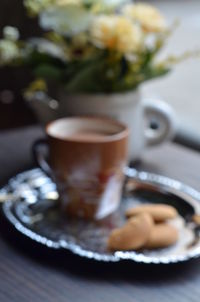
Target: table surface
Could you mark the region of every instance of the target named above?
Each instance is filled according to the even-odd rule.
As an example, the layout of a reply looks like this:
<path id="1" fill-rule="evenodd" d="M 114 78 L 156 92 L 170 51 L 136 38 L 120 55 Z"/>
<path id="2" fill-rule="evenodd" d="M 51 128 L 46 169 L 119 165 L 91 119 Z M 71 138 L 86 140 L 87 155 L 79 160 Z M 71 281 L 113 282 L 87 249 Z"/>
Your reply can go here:
<path id="1" fill-rule="evenodd" d="M 196 260 L 183 264 L 167 266 L 144 266 L 126 263 L 120 264 L 98 264 L 86 261 L 67 253 L 51 251 L 32 242 L 15 232 L 1 215 L 0 220 L 0 301 L 5 302 L 73 302 L 103 302 L 123 302 L 144 302 L 148 301 L 161 302 L 173 301 L 182 302 L 199 302 L 200 290 L 200 260 Z M 142 161 L 137 164 L 138 169 L 142 169 L 165 175 L 182 181 L 200 190 L 200 158 L 199 154 L 184 148 L 171 144 L 167 144 L 155 149 L 149 149 L 143 154 Z M 43 134 L 39 126 L 15 131 L 0 133 L 0 184 L 2 185 L 12 176 L 19 171 L 30 168 L 33 164 L 30 153 L 32 142 Z"/>

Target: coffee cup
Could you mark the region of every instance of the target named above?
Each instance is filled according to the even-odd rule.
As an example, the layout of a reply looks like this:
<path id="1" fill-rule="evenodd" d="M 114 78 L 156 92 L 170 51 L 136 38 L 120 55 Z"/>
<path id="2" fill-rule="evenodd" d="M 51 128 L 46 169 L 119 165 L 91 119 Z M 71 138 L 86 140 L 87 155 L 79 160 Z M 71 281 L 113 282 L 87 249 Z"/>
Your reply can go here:
<path id="1" fill-rule="evenodd" d="M 129 129 L 123 124 L 110 118 L 83 116 L 81 117 L 72 117 L 59 119 L 48 124 L 46 128 L 46 139 L 39 140 L 35 143 L 33 148 L 35 157 L 40 167 L 55 181 L 59 195 L 59 199 L 63 210 L 70 216 L 89 219 L 102 219 L 116 210 L 119 206 L 124 178 L 124 169 L 127 164 L 128 150 L 128 143 Z M 48 161 L 42 150 L 42 144 L 49 148 L 49 157 Z"/>

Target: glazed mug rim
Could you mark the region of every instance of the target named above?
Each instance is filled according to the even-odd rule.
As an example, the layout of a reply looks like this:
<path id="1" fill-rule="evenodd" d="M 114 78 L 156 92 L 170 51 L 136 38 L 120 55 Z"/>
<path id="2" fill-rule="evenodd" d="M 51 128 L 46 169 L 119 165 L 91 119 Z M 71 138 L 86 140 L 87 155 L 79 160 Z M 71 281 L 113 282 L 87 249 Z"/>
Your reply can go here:
<path id="1" fill-rule="evenodd" d="M 46 125 L 45 130 L 48 137 L 61 141 L 65 142 L 82 143 L 96 144 L 100 143 L 109 143 L 119 141 L 129 136 L 130 131 L 129 130 L 128 126 L 124 124 L 119 121 L 109 117 L 104 116 L 92 115 L 86 115 L 82 116 L 74 116 L 66 117 L 51 121 L 51 122 Z M 71 136 L 65 136 L 67 137 L 60 136 L 56 134 L 53 134 L 50 130 L 51 127 L 58 123 L 66 121 L 74 121 L 75 123 L 76 119 L 78 121 L 82 120 L 83 121 L 98 121 L 107 122 L 107 124 L 112 126 L 116 126 L 120 129 L 116 130 L 116 133 L 99 137 L 95 139 L 83 138 L 85 139 L 78 138 Z"/>

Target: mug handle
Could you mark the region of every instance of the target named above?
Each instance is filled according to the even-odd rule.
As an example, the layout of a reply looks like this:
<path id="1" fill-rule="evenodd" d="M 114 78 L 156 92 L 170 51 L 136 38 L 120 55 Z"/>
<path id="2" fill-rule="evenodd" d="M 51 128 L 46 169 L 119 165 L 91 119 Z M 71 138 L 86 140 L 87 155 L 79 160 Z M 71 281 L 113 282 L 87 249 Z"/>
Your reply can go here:
<path id="1" fill-rule="evenodd" d="M 156 145 L 173 138 L 176 132 L 176 116 L 172 108 L 165 102 L 160 100 L 150 99 L 145 99 L 147 100 L 143 100 L 145 127 L 144 131 L 145 131 L 146 144 L 150 146 Z"/>
<path id="2" fill-rule="evenodd" d="M 52 171 L 50 166 L 46 158 L 45 157 L 44 152 L 42 152 L 41 147 L 44 146 L 48 149 L 48 143 L 47 139 L 43 138 L 42 138 L 35 141 L 32 147 L 32 151 L 34 159 L 37 164 L 43 171 L 47 176 L 51 177 L 52 175 Z"/>

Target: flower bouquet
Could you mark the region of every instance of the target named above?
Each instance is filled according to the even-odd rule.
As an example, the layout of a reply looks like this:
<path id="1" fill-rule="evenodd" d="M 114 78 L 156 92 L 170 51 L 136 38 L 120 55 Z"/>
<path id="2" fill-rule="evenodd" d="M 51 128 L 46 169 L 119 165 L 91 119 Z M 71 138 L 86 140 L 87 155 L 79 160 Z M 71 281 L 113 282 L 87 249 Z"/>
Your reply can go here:
<path id="1" fill-rule="evenodd" d="M 155 7 L 142 3 L 134 3 L 124 0 L 24 0 L 24 4 L 30 17 L 38 17 L 39 23 L 44 32 L 43 37 L 33 37 L 26 41 L 21 41 L 17 28 L 7 27 L 3 30 L 4 37 L 0 42 L 0 65 L 5 65 L 26 66 L 30 68 L 35 80 L 29 87 L 28 92 L 30 93 L 36 90 L 47 90 L 47 83 L 52 81 L 62 87 L 68 93 L 117 93 L 136 89 L 142 83 L 150 79 L 164 75 L 170 70 L 170 60 L 158 61 L 156 56 L 165 43 L 170 31 L 164 18 Z"/>

